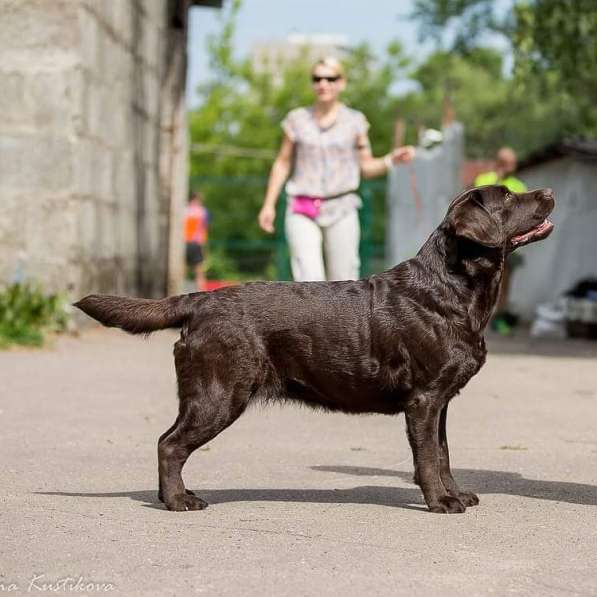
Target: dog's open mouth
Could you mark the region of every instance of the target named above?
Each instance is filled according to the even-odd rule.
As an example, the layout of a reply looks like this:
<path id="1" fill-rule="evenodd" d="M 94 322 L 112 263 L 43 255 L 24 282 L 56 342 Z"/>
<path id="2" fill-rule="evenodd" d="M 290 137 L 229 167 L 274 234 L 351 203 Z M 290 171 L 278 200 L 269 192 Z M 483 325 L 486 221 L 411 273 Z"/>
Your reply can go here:
<path id="1" fill-rule="evenodd" d="M 549 219 L 545 219 L 541 224 L 520 235 L 511 238 L 511 244 L 516 245 L 525 244 L 532 241 L 544 238 L 550 233 L 554 226 L 554 225 Z"/>

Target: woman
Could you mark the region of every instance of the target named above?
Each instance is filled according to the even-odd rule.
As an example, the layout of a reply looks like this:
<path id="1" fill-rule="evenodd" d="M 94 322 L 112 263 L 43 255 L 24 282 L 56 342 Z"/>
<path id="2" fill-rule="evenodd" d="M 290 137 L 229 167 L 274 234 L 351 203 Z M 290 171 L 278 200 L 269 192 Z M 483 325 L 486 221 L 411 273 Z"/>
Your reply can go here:
<path id="1" fill-rule="evenodd" d="M 292 110 L 282 122 L 284 136 L 281 148 L 272 168 L 263 205 L 258 217 L 260 228 L 269 233 L 274 232 L 275 206 L 283 184 L 290 177 L 286 186 L 288 201 L 285 224 L 290 251 L 293 278 L 298 281 L 357 279 L 359 275 L 359 262 L 358 249 L 360 232 L 357 209 L 362 205 L 357 192 L 361 172 L 366 178 L 384 174 L 396 163 L 410 161 L 415 153 L 412 146 L 401 147 L 381 158 L 373 157 L 368 136 L 369 124 L 362 113 L 349 108 L 338 100 L 346 85 L 346 80 L 340 63 L 334 58 L 326 58 L 316 62 L 311 74 L 316 100 L 314 106 Z"/>

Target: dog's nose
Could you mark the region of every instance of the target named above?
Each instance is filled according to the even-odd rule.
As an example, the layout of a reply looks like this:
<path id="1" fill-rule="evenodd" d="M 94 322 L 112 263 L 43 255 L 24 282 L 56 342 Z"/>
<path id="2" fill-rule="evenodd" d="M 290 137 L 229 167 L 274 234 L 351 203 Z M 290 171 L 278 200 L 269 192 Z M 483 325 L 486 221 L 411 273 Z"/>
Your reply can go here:
<path id="1" fill-rule="evenodd" d="M 547 214 L 551 213 L 555 207 L 555 198 L 553 190 L 550 188 L 544 189 L 542 204 L 547 211 Z"/>
<path id="2" fill-rule="evenodd" d="M 543 189 L 542 196 L 543 201 L 550 205 L 550 209 L 553 209 L 555 205 L 555 197 L 553 189 L 549 188 Z"/>

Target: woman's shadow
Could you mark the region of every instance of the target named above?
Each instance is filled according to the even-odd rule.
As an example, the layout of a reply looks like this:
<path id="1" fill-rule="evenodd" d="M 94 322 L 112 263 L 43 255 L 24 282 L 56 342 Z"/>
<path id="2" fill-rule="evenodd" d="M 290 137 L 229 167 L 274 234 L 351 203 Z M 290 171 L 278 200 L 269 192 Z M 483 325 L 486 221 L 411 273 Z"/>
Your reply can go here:
<path id="1" fill-rule="evenodd" d="M 416 487 L 398 487 L 366 485 L 345 489 L 201 489 L 196 492 L 211 504 L 219 504 L 235 502 L 255 502 L 268 501 L 349 504 L 368 504 L 411 509 L 425 509 L 420 490 Z M 502 471 L 467 469 L 454 469 L 454 476 L 463 488 L 481 494 L 500 494 L 521 496 L 527 498 L 564 502 L 573 504 L 597 506 L 597 486 L 571 482 L 549 481 L 525 478 L 521 474 Z M 339 465 L 335 466 L 312 466 L 312 470 L 326 473 L 343 474 L 356 477 L 397 477 L 403 481 L 412 482 L 412 473 L 388 469 Z M 103 493 L 37 492 L 43 495 L 54 495 L 76 497 L 94 497 L 111 498 L 124 497 L 143 502 L 150 508 L 164 508 L 157 500 L 157 491 L 146 490 Z"/>

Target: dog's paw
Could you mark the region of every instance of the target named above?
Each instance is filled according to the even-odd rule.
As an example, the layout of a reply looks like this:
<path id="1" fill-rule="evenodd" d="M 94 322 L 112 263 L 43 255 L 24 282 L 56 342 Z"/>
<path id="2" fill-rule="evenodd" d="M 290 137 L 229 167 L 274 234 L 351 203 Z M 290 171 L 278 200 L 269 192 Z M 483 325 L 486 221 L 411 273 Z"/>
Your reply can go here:
<path id="1" fill-rule="evenodd" d="M 188 492 L 184 494 L 178 494 L 165 501 L 166 508 L 171 511 L 179 511 L 202 510 L 208 507 L 208 503 L 195 495 L 190 495 Z"/>
<path id="2" fill-rule="evenodd" d="M 163 494 L 160 490 L 158 493 L 158 499 L 159 501 L 164 502 Z M 193 496 L 196 494 L 192 491 L 187 489 L 185 491 L 187 495 L 189 495 Z"/>
<path id="3" fill-rule="evenodd" d="M 475 506 L 479 504 L 479 497 L 475 494 L 471 492 L 459 492 L 456 498 L 463 503 L 465 507 Z"/>
<path id="4" fill-rule="evenodd" d="M 457 498 L 447 495 L 439 498 L 436 503 L 429 506 L 429 510 L 433 513 L 461 513 L 465 512 L 466 508 L 464 504 Z"/>

